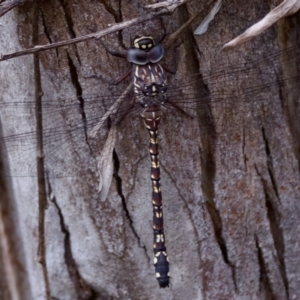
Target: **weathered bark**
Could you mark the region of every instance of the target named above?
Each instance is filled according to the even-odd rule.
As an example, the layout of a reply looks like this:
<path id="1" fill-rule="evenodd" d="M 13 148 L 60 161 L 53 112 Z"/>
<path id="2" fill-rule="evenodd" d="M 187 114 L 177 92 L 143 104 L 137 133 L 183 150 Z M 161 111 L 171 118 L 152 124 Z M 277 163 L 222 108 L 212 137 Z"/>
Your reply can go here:
<path id="1" fill-rule="evenodd" d="M 103 199 L 97 191 L 98 178 L 92 167 L 93 161 L 89 156 L 88 147 L 84 165 L 69 166 L 77 176 L 39 180 L 35 177 L 13 177 L 4 181 L 11 192 L 9 196 L 1 195 L 1 254 L 4 258 L 3 239 L 9 244 L 12 274 L 5 268 L 0 269 L 0 287 L 5 285 L 3 278 L 10 283 L 3 299 L 237 299 L 300 299 L 300 245 L 299 162 L 300 158 L 299 111 L 299 89 L 284 87 L 273 94 L 263 93 L 271 100 L 249 112 L 250 118 L 242 109 L 221 105 L 211 109 L 216 124 L 209 122 L 198 128 L 198 121 L 187 117 L 182 123 L 161 123 L 160 140 L 165 228 L 171 272 L 171 285 L 169 289 L 159 289 L 154 274 L 152 255 L 152 220 L 150 166 L 148 154 L 148 134 L 145 128 L 133 126 L 141 123 L 126 118 L 121 126 L 114 155 L 115 171 L 107 199 Z M 123 93 L 126 83 L 115 87 L 87 77 L 96 74 L 106 78 L 116 79 L 131 67 L 126 61 L 109 55 L 98 41 L 90 41 L 41 53 L 39 57 L 25 56 L 0 63 L 1 101 L 21 101 L 34 98 L 40 84 L 43 92 L 43 100 L 62 99 L 66 102 L 80 94 L 100 94 Z M 206 34 L 195 38 L 191 32 L 201 21 L 196 19 L 192 25 L 181 33 L 181 42 L 177 49 L 178 74 L 183 77 L 196 72 L 222 72 L 225 60 L 233 66 L 294 44 L 299 40 L 299 14 L 285 19 L 242 47 L 223 54 L 218 54 L 223 44 L 242 32 L 270 10 L 270 6 L 264 1 L 227 0 Z M 147 1 L 41 1 L 13 9 L 0 19 L 1 52 L 5 53 L 31 47 L 35 44 L 44 44 L 72 38 L 96 31 L 111 24 L 147 13 L 143 8 Z M 131 38 L 141 33 L 152 35 L 157 39 L 163 35 L 160 20 L 152 20 L 145 24 L 134 26 L 104 39 L 111 49 L 116 49 L 118 41 L 129 47 Z M 173 15 L 162 18 L 168 34 L 175 31 L 195 13 L 206 7 L 207 2 L 198 0 L 181 7 Z M 4 136 L 17 133 L 23 128 L 34 131 L 34 112 L 30 115 L 0 115 Z M 221 76 L 218 88 L 233 93 L 231 78 Z M 236 85 L 263 84 L 251 72 Z M 172 49 L 166 53 L 165 65 L 172 66 L 174 57 Z M 210 120 L 210 111 L 200 110 L 197 118 Z M 289 72 L 283 63 L 281 74 L 269 74 L 275 78 Z M 208 93 L 216 88 L 204 79 Z M 219 131 L 229 134 L 217 137 Z M 4 218 L 5 210 L 11 211 Z M 299 61 L 294 60 L 296 70 Z"/>

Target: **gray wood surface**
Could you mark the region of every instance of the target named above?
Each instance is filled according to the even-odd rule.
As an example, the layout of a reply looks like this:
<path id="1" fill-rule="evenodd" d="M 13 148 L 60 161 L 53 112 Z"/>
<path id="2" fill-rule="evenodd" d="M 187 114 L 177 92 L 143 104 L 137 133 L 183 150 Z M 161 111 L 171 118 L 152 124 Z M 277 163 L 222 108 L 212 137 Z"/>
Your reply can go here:
<path id="1" fill-rule="evenodd" d="M 114 174 L 108 195 L 104 200 L 98 192 L 99 178 L 95 171 L 95 162 L 90 156 L 87 145 L 74 145 L 87 149 L 85 154 L 81 152 L 77 164 L 68 166 L 74 176 L 61 178 L 45 178 L 47 194 L 41 196 L 36 176 L 3 178 L 3 182 L 10 189 L 9 202 L 3 192 L 0 197 L 2 207 L 9 208 L 13 200 L 15 209 L 7 218 L 1 217 L 4 227 L 1 233 L 1 254 L 4 258 L 3 241 L 8 240 L 11 245 L 10 257 L 15 257 L 15 261 L 9 261 L 11 273 L 0 267 L 0 288 L 4 277 L 8 278 L 8 291 L 2 299 L 188 299 L 300 299 L 300 266 L 299 137 L 299 86 L 291 88 L 273 86 L 259 94 L 257 99 L 246 97 L 240 101 L 248 101 L 249 106 L 220 101 L 220 105 L 212 105 L 211 112 L 215 121 L 215 127 L 209 121 L 210 110 L 196 110 L 197 118 L 186 118 L 180 123 L 174 119 L 164 124 L 162 120 L 159 134 L 163 201 L 164 205 L 165 233 L 170 261 L 171 285 L 169 289 L 159 289 L 154 273 L 152 253 L 152 221 L 150 163 L 148 152 L 148 133 L 138 120 L 126 118 L 119 129 L 115 149 Z M 291 66 L 299 74 L 299 55 L 276 65 L 281 71 L 276 74 L 272 68 L 275 59 L 264 64 L 269 73 L 257 69 L 235 76 L 221 76 L 212 83 L 204 76 L 217 72 L 225 72 L 228 66 L 249 66 L 253 60 L 296 44 L 299 39 L 299 14 L 286 18 L 251 41 L 227 52 L 221 52 L 222 46 L 260 19 L 274 6 L 275 1 L 226 1 L 205 35 L 195 37 L 192 33 L 206 13 L 199 16 L 166 53 L 164 63 L 170 69 L 177 67 L 177 78 L 184 78 L 200 70 L 209 93 L 232 94 L 233 99 L 237 90 L 275 81 L 289 75 Z M 90 40 L 85 42 L 39 53 L 43 101 L 57 100 L 67 104 L 79 94 L 108 95 L 122 93 L 128 83 L 113 87 L 100 80 L 86 78 L 94 74 L 115 80 L 130 68 L 128 61 L 109 55 L 97 40 Z M 95 32 L 117 22 L 132 19 L 148 12 L 143 7 L 150 1 L 38 1 L 38 44 L 45 44 L 65 40 Z M 10 59 L 0 63 L 0 102 L 34 100 L 36 81 L 33 55 Z M 36 20 L 32 1 L 10 11 L 0 18 L 0 54 L 33 47 L 33 25 Z M 128 48 L 132 38 L 139 34 L 148 34 L 157 39 L 163 34 L 161 22 L 157 19 L 102 38 L 110 48 L 117 49 L 119 40 Z M 34 111 L 31 116 L 25 108 L 16 115 L 6 110 L 0 112 L 2 135 L 16 134 L 22 130 L 35 131 Z M 197 0 L 180 7 L 170 16 L 162 17 L 168 35 L 174 32 L 194 14 L 207 7 L 207 2 Z M 7 239 L 12 231 L 19 246 L 16 250 L 13 239 Z M 60 160 L 67 161 L 66 153 L 61 152 Z M 63 115 L 56 120 L 71 122 Z M 11 153 L 2 153 L 3 159 L 10 157 Z M 69 155 L 75 158 L 78 147 Z M 82 117 L 79 112 L 72 122 Z M 46 205 L 42 205 L 41 197 L 45 197 Z M 64 145 L 69 149 L 70 138 Z M 214 127 L 218 135 L 212 135 Z M 174 45 L 178 46 L 174 56 Z"/>

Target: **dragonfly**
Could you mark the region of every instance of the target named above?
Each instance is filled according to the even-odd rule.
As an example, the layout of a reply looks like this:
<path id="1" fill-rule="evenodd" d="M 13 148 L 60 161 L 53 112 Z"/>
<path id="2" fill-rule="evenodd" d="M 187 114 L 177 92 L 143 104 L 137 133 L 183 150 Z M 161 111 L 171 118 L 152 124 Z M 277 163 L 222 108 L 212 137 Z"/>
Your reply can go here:
<path id="1" fill-rule="evenodd" d="M 85 172 L 99 172 L 97 163 L 85 165 L 86 152 L 97 161 L 105 151 L 106 145 L 114 145 L 109 139 L 112 129 L 121 127 L 125 120 L 136 118 L 143 123 L 150 137 L 149 149 L 151 169 L 153 219 L 153 246 L 155 274 L 160 287 L 164 288 L 170 285 L 169 264 L 164 229 L 161 187 L 158 130 L 161 124 L 184 119 L 196 121 L 197 126 L 191 126 L 191 130 L 205 127 L 210 129 L 210 134 L 217 145 L 223 146 L 227 139 L 235 138 L 237 132 L 241 133 L 242 138 L 250 140 L 255 136 L 256 130 L 247 127 L 247 122 L 259 125 L 261 120 L 261 111 L 275 105 L 284 106 L 279 100 L 270 99 L 270 94 L 286 89 L 292 94 L 299 86 L 299 74 L 293 65 L 293 60 L 300 55 L 300 45 L 272 53 L 265 57 L 236 66 L 224 63 L 221 71 L 216 73 L 204 72 L 183 76 L 172 75 L 170 81 L 161 62 L 164 56 L 164 49 L 161 43 L 156 43 L 152 36 L 140 36 L 134 39 L 133 46 L 127 50 L 127 59 L 131 64 L 132 85 L 121 95 L 86 95 L 78 96 L 73 99 L 58 99 L 42 102 L 40 112 L 43 118 L 43 126 L 39 130 L 34 127 L 28 129 L 18 128 L 12 132 L 4 132 L 0 138 L 0 150 L 4 158 L 5 175 L 14 176 L 37 176 L 36 165 L 37 137 L 42 137 L 43 143 L 42 155 L 47 176 L 56 178 L 77 175 L 76 165 L 80 164 Z M 0 104 L 0 114 L 2 126 L 6 119 L 18 117 L 31 120 L 37 107 L 34 101 L 12 101 L 3 99 Z M 238 122 L 242 119 L 247 130 L 247 134 L 239 132 L 242 125 Z M 104 162 L 101 167 L 105 167 L 112 162 Z M 221 111 L 221 115 L 216 115 L 216 111 Z M 239 114 L 240 118 L 234 119 Z"/>

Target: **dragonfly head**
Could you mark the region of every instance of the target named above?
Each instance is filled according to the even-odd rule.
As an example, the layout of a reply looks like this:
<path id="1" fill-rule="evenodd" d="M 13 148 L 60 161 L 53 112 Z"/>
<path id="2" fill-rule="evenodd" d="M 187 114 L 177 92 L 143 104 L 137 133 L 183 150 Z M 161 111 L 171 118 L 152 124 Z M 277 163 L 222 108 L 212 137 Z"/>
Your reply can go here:
<path id="1" fill-rule="evenodd" d="M 153 38 L 150 36 L 138 36 L 140 37 L 136 37 L 133 42 L 133 47 L 137 49 L 144 50 L 142 51 L 148 52 L 155 46 L 155 42 Z"/>
<path id="2" fill-rule="evenodd" d="M 163 46 L 160 44 L 156 44 L 154 40 L 151 36 L 139 36 L 134 39 L 133 46 L 127 50 L 127 60 L 132 63 L 138 65 L 145 65 L 151 63 L 157 63 L 163 58 L 164 52 Z"/>

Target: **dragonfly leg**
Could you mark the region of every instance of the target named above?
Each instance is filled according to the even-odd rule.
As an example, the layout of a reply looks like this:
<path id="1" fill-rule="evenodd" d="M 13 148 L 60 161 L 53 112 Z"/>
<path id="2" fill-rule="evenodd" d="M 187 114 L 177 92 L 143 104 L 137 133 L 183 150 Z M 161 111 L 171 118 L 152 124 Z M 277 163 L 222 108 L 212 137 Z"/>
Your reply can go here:
<path id="1" fill-rule="evenodd" d="M 165 64 L 161 64 L 162 68 L 167 72 L 173 75 L 177 74 L 176 73 L 176 69 L 175 71 L 168 68 Z"/>
<path id="2" fill-rule="evenodd" d="M 115 80 L 112 80 L 108 79 L 103 75 L 93 75 L 85 77 L 85 78 L 89 79 L 91 78 L 95 79 L 100 80 L 111 85 L 117 85 L 124 80 L 131 74 L 132 70 L 133 69 L 129 69 L 127 72 Z"/>
<path id="3" fill-rule="evenodd" d="M 114 56 L 126 59 L 126 52 L 125 48 L 124 50 L 110 50 L 108 46 L 105 44 L 101 38 L 99 38 L 99 41 L 103 47 L 104 47 L 107 52 Z"/>
<path id="4" fill-rule="evenodd" d="M 86 77 L 84 78 L 92 78 L 100 80 L 105 82 L 111 85 L 117 85 L 128 77 L 131 73 L 132 69 L 129 69 L 127 72 L 115 80 L 112 80 L 108 79 L 103 75 L 94 75 Z M 118 51 L 114 51 L 110 50 L 108 46 L 105 44 L 101 38 L 99 38 L 99 41 L 108 53 L 114 56 L 122 58 L 126 58 L 126 50 Z"/>

